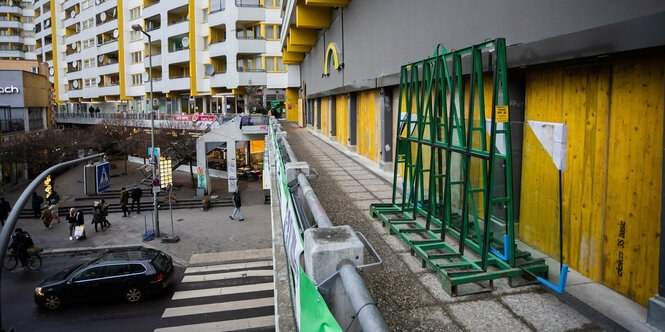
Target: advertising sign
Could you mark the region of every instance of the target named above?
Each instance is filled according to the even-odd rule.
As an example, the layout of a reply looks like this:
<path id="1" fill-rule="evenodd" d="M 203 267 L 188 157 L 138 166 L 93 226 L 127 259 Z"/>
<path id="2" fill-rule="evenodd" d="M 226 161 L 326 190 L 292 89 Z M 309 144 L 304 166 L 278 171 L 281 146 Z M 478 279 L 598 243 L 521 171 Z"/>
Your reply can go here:
<path id="1" fill-rule="evenodd" d="M 107 161 L 106 163 L 96 165 L 96 191 L 98 194 L 110 188 L 110 165 Z"/>

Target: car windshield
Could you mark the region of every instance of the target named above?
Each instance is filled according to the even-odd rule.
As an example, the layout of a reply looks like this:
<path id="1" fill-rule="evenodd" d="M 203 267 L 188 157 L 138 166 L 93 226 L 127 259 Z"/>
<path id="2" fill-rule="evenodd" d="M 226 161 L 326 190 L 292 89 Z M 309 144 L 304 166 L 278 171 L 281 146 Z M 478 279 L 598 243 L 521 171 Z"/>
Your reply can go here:
<path id="1" fill-rule="evenodd" d="M 156 256 L 154 260 L 150 263 L 156 268 L 157 271 L 165 271 L 169 261 L 168 257 L 165 254 L 161 253 L 160 254 Z"/>

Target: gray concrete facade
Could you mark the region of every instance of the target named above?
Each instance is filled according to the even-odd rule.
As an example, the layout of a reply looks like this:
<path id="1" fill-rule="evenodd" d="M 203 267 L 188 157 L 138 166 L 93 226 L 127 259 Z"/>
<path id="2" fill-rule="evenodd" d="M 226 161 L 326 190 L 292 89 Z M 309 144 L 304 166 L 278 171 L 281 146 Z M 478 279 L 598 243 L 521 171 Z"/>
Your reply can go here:
<path id="1" fill-rule="evenodd" d="M 654 0 L 636 2 L 625 0 L 608 2 L 600 0 L 580 2 L 572 0 L 551 0 L 534 2 L 525 0 L 483 1 L 470 3 L 453 1 L 419 1 L 416 6 L 413 2 L 397 0 L 350 1 L 346 8 L 332 10 L 330 28 L 319 31 L 317 43 L 305 57 L 301 65 L 301 79 L 307 86 L 307 98 L 394 85 L 398 84 L 400 66 L 432 55 L 438 43 L 442 43 L 448 50 L 463 48 L 490 38 L 506 38 L 509 67 L 518 67 L 653 47 L 665 44 L 665 35 L 656 31 L 665 31 L 665 2 Z M 330 42 L 339 46 L 338 54 L 342 69 L 331 69 L 328 76 L 323 76 L 325 53 Z"/>

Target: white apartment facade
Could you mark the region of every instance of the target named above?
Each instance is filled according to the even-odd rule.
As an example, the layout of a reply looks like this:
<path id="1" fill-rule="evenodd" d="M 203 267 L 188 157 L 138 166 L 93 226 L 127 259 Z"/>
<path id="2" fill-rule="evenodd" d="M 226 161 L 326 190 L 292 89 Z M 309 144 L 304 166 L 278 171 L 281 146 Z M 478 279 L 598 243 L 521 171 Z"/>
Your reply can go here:
<path id="1" fill-rule="evenodd" d="M 288 87 L 296 95 L 299 84 L 299 66 L 282 64 L 279 38 L 281 0 L 48 0 L 39 0 L 35 2 L 37 34 L 37 59 L 48 63 L 58 102 L 63 110 L 84 111 L 92 106 L 104 112 L 143 112 L 148 110 L 146 102 L 150 95 L 149 64 L 152 57 L 152 90 L 159 113 L 218 113 L 248 111 L 244 106 L 245 87 L 252 85 L 265 102 L 276 100 L 285 102 Z M 151 42 L 140 32 L 131 28 L 138 23 L 151 37 Z"/>
<path id="2" fill-rule="evenodd" d="M 9 59 L 14 60 L 19 59 L 32 60 L 36 59 L 35 48 L 36 41 L 35 39 L 34 22 L 35 12 L 33 8 L 33 1 L 0 0 L 0 59 Z"/>

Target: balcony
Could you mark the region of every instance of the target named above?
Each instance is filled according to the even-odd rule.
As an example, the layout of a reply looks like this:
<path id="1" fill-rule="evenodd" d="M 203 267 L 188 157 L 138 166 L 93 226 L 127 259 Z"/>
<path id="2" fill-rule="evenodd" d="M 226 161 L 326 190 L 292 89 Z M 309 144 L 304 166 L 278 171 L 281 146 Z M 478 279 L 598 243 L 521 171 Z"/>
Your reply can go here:
<path id="1" fill-rule="evenodd" d="M 169 37 L 176 35 L 188 33 L 189 31 L 189 22 L 188 20 L 186 21 L 182 21 L 168 25 L 168 27 L 166 31 L 166 36 Z"/>
<path id="2" fill-rule="evenodd" d="M 2 42 L 9 43 L 20 43 L 22 44 L 24 40 L 22 36 L 15 35 L 11 36 L 4 35 L 0 35 L 0 39 Z"/>
<path id="3" fill-rule="evenodd" d="M 20 7 L 16 5 L 9 6 L 2 4 L 4 5 L 0 5 L 0 14 L 7 14 L 5 13 L 13 14 L 22 15 L 23 9 Z"/>
<path id="4" fill-rule="evenodd" d="M 111 19 L 107 19 L 105 22 L 98 25 L 97 26 L 97 31 L 104 31 L 113 30 L 118 28 L 118 20 L 114 18 L 109 18 Z"/>
<path id="5" fill-rule="evenodd" d="M 116 62 L 113 62 L 102 65 L 98 65 L 96 72 L 98 75 L 102 75 L 115 74 L 119 73 L 119 64 L 116 60 Z"/>
<path id="6" fill-rule="evenodd" d="M 183 77 L 178 77 L 170 78 L 170 79 L 166 81 L 165 87 L 165 91 L 170 92 L 175 91 L 186 90 L 190 90 L 191 83 L 190 78 L 189 76 L 181 76 Z"/>
<path id="7" fill-rule="evenodd" d="M 110 84 L 101 86 L 97 89 L 99 94 L 99 96 L 108 96 L 119 95 L 120 93 L 120 87 L 118 83 L 114 84 Z"/>
<path id="8" fill-rule="evenodd" d="M 238 71 L 238 86 L 246 86 L 250 85 L 257 86 L 265 86 L 267 82 L 266 74 L 265 71 L 255 72 L 244 72 Z"/>
<path id="9" fill-rule="evenodd" d="M 165 84 L 163 80 L 160 78 L 156 78 L 152 80 L 152 84 L 153 92 L 165 92 L 164 88 Z M 148 93 L 150 92 L 150 81 L 148 81 L 144 83 L 145 88 L 145 92 Z"/>
<path id="10" fill-rule="evenodd" d="M 209 57 L 225 55 L 228 51 L 228 45 L 224 42 L 217 42 L 209 45 Z"/>
<path id="11" fill-rule="evenodd" d="M 179 51 L 171 52 L 170 52 L 166 55 L 165 62 L 168 63 L 172 63 L 189 62 L 190 60 L 189 53 L 189 49 L 187 48 L 188 49 L 183 49 Z"/>
<path id="12" fill-rule="evenodd" d="M 216 73 L 212 76 L 210 78 L 210 86 L 214 88 L 224 88 L 230 86 L 231 86 L 231 80 L 230 75 L 227 75 L 224 70 L 224 72 Z"/>
<path id="13" fill-rule="evenodd" d="M 153 54 L 152 57 L 152 67 L 158 67 L 162 66 L 162 57 L 161 53 L 159 54 Z M 145 58 L 144 56 L 144 65 L 146 69 L 150 67 L 150 56 L 146 56 Z"/>
<path id="14" fill-rule="evenodd" d="M 24 24 L 19 21 L 4 21 L 0 20 L 0 28 L 7 28 L 22 29 Z"/>
<path id="15" fill-rule="evenodd" d="M 250 1 L 246 0 L 242 1 L 238 0 L 236 3 L 237 17 L 237 22 L 248 22 L 265 21 L 265 9 L 258 5 L 254 5 L 254 3 L 259 1 Z M 242 5 L 237 5 L 240 3 Z"/>
<path id="16" fill-rule="evenodd" d="M 244 39 L 238 38 L 238 53 L 243 54 L 260 54 L 266 52 L 266 41 L 263 39 Z"/>
<path id="17" fill-rule="evenodd" d="M 118 46 L 117 39 L 111 39 L 113 40 L 108 40 L 104 42 L 104 44 L 97 43 L 97 53 L 100 54 L 106 53 L 118 50 Z"/>
<path id="18" fill-rule="evenodd" d="M 25 54 L 24 53 L 23 51 L 17 50 L 0 50 L 0 58 L 23 58 Z"/>

